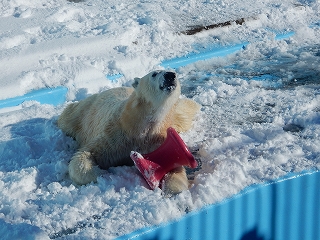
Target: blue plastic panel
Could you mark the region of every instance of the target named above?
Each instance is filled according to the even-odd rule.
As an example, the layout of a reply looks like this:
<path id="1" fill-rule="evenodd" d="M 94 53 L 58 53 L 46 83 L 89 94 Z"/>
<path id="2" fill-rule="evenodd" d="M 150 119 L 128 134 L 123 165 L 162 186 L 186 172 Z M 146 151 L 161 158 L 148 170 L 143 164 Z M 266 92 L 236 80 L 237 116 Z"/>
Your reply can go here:
<path id="1" fill-rule="evenodd" d="M 286 39 L 291 37 L 296 33 L 292 31 L 289 32 L 280 34 L 277 34 L 275 38 L 277 40 L 279 40 Z"/>
<path id="2" fill-rule="evenodd" d="M 64 103 L 66 99 L 66 94 L 68 90 L 66 87 L 65 87 L 59 86 L 61 87 L 51 88 L 47 88 L 33 91 L 22 96 L 1 100 L 0 101 L 0 108 L 11 107 L 16 106 L 24 102 L 25 101 L 32 100 L 40 102 L 42 104 L 51 104 L 56 106 L 57 105 Z"/>
<path id="3" fill-rule="evenodd" d="M 116 82 L 118 78 L 123 77 L 123 75 L 119 73 L 118 74 L 108 75 L 106 75 L 106 78 L 113 82 Z"/>
<path id="4" fill-rule="evenodd" d="M 223 57 L 227 55 L 238 51 L 244 48 L 248 43 L 246 42 L 247 43 L 236 44 L 238 45 L 226 46 L 217 48 L 209 49 L 205 51 L 201 51 L 197 53 L 191 53 L 185 56 L 171 59 L 169 60 L 163 61 L 161 64 L 162 67 L 167 68 L 173 68 L 173 69 L 188 65 L 189 64 L 202 60 L 206 60 L 215 57 Z"/>
<path id="5" fill-rule="evenodd" d="M 320 172 L 314 172 L 294 176 L 274 182 L 263 185 L 254 185 L 247 188 L 239 194 L 218 204 L 212 205 L 205 208 L 198 212 L 191 213 L 182 218 L 177 221 L 169 223 L 165 225 L 142 229 L 127 235 L 118 238 L 118 240 L 123 239 L 135 239 L 139 240 L 152 239 L 162 240 L 169 239 L 182 240 L 186 239 L 199 240 L 209 239 L 226 240 L 241 240 L 252 239 L 267 240 L 271 239 L 276 240 L 291 239 L 289 240 L 314 239 L 320 239 Z"/>

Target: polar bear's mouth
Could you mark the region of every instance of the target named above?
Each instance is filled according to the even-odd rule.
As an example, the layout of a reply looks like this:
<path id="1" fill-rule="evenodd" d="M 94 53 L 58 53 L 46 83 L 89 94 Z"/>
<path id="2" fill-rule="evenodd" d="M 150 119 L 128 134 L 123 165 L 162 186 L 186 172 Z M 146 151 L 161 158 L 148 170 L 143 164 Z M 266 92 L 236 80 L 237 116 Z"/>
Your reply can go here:
<path id="1" fill-rule="evenodd" d="M 163 76 L 163 81 L 159 88 L 161 89 L 159 90 L 171 92 L 175 90 L 176 86 L 177 86 L 176 75 L 174 72 L 166 72 Z"/>

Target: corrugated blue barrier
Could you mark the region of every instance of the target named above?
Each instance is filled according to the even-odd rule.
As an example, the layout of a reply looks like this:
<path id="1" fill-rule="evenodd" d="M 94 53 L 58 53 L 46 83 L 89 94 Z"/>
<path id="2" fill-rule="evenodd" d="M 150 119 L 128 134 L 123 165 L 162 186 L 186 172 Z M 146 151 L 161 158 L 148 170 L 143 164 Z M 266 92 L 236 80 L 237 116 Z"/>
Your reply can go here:
<path id="1" fill-rule="evenodd" d="M 118 238 L 118 240 L 127 239 L 143 240 L 150 239 L 165 240 L 169 239 L 182 240 L 188 239 L 197 240 L 215 239 L 218 240 L 282 240 L 286 239 L 295 240 L 311 240 L 320 239 L 320 172 L 313 172 L 296 175 L 292 175 L 274 182 L 262 185 L 254 185 L 247 188 L 237 195 L 218 204 L 211 205 L 197 212 L 190 213 L 177 221 L 154 227 L 141 229 L 130 234 Z"/>

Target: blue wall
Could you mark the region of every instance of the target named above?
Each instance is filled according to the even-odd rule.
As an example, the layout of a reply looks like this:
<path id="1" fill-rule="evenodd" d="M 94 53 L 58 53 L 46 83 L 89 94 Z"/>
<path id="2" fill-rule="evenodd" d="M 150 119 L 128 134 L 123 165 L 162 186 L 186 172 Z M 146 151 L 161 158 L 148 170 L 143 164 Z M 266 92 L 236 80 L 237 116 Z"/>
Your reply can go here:
<path id="1" fill-rule="evenodd" d="M 241 193 L 218 204 L 209 206 L 198 212 L 188 214 L 183 218 L 179 220 L 165 225 L 142 229 L 127 235 L 123 236 L 117 239 L 155 239 L 159 240 L 170 239 L 190 239 L 195 240 L 214 239 L 233 240 L 231 239 L 244 240 L 252 239 L 259 240 L 311 240 L 320 239 L 320 172 L 312 172 L 299 175 L 287 176 L 287 178 L 263 185 L 255 185 L 247 188 Z"/>

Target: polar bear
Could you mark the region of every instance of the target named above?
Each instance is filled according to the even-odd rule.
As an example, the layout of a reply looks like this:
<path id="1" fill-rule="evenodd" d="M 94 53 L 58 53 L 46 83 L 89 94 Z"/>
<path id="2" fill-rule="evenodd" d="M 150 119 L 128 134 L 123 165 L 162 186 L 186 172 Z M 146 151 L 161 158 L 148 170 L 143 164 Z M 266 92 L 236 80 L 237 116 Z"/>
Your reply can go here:
<path id="1" fill-rule="evenodd" d="M 58 126 L 68 135 L 74 138 L 79 144 L 79 148 L 72 158 L 69 164 L 69 174 L 74 183 L 81 185 L 96 181 L 97 177 L 110 167 L 125 165 L 134 165 L 129 155 L 132 150 L 144 154 L 155 150 L 163 143 L 166 137 L 168 127 L 173 127 L 178 132 L 184 132 L 191 128 L 193 119 L 200 108 L 199 104 L 190 99 L 180 98 L 181 90 L 180 84 L 175 72 L 163 71 L 154 71 L 141 78 L 135 78 L 132 87 L 120 87 L 107 90 L 99 94 L 95 94 L 81 101 L 68 105 L 58 119 Z M 167 193 L 175 194 L 189 188 L 185 169 L 181 167 L 168 173 L 164 178 L 162 189 Z"/>

